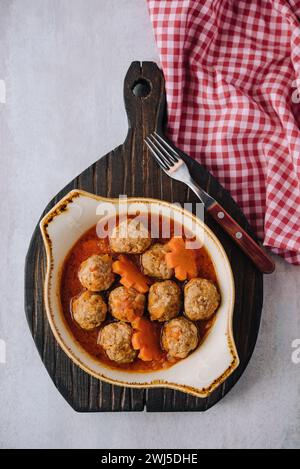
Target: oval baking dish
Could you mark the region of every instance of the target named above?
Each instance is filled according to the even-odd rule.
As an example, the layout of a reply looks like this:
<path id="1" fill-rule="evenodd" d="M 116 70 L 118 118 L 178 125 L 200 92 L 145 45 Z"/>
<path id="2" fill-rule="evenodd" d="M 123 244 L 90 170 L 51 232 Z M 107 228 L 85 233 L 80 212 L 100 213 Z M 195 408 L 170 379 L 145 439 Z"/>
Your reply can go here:
<path id="1" fill-rule="evenodd" d="M 109 199 L 78 190 L 74 190 L 64 197 L 42 220 L 40 225 L 47 255 L 47 268 L 44 293 L 47 316 L 55 338 L 70 359 L 90 375 L 113 384 L 137 388 L 168 387 L 192 394 L 198 397 L 206 397 L 230 375 L 240 364 L 234 341 L 232 326 L 235 293 L 233 277 L 229 261 L 221 244 L 209 228 L 198 218 L 178 206 L 158 200 L 145 198 Z M 81 236 L 98 223 L 101 218 L 108 217 L 108 213 L 111 208 L 117 210 L 119 216 L 128 211 L 129 205 L 139 212 L 149 211 L 153 214 L 167 216 L 171 213 L 175 222 L 184 223 L 185 227 L 198 237 L 200 232 L 205 248 L 213 263 L 222 300 L 211 330 L 201 345 L 188 357 L 169 368 L 141 373 L 107 367 L 84 349 L 75 338 L 67 324 L 63 314 L 60 293 L 60 287 L 62 267 L 69 252 Z"/>

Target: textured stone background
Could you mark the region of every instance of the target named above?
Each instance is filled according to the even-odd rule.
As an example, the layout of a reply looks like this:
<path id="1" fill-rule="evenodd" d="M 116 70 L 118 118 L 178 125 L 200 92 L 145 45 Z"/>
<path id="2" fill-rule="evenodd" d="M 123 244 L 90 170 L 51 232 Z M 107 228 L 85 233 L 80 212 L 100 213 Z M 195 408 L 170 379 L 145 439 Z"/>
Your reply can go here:
<path id="1" fill-rule="evenodd" d="M 259 340 L 252 361 L 243 377 L 231 393 L 220 403 L 206 414 L 103 414 L 77 415 L 64 401 L 53 385 L 37 354 L 26 323 L 23 307 L 23 276 L 24 260 L 31 234 L 40 214 L 50 198 L 71 179 L 96 159 L 123 141 L 126 134 L 127 124 L 122 99 L 122 80 L 131 60 L 159 60 L 144 0 L 0 0 L 0 78 L 6 85 L 6 104 L 3 103 L 3 82 L 0 87 L 0 162 L 0 212 L 1 228 L 0 257 L 1 261 L 0 278 L 1 297 L 0 308 L 0 340 L 5 340 L 7 349 L 6 364 L 0 364 L 0 448 L 76 448 L 197 448 L 255 448 L 300 448 L 300 366 L 292 363 L 292 341 L 300 337 L 300 268 L 288 266 L 278 259 L 276 273 L 265 280 L 265 304 Z"/>

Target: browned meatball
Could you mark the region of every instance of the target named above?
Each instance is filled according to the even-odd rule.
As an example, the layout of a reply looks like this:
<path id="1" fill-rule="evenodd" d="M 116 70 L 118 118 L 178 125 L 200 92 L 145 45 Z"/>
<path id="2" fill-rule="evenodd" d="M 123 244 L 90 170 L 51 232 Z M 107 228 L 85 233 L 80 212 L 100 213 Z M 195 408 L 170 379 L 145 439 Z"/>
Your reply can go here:
<path id="1" fill-rule="evenodd" d="M 151 242 L 151 238 L 149 232 L 143 224 L 134 220 L 125 220 L 118 225 L 114 227 L 114 228 L 110 237 L 110 246 L 113 252 L 122 253 L 139 254 L 143 252 L 150 246 Z"/>
<path id="2" fill-rule="evenodd" d="M 168 353 L 168 357 L 173 358 L 184 358 L 192 351 L 197 347 L 199 339 L 198 336 L 198 330 L 195 324 L 183 317 L 179 317 L 171 320 L 165 324 L 163 328 L 161 341 L 163 349 Z"/>
<path id="3" fill-rule="evenodd" d="M 138 292 L 132 288 L 128 289 L 123 286 L 121 286 L 113 290 L 112 290 L 109 296 L 109 306 L 111 314 L 117 319 L 122 321 L 131 322 L 137 317 L 143 316 L 145 305 L 145 295 Z"/>
<path id="4" fill-rule="evenodd" d="M 156 320 L 161 322 L 166 321 L 175 317 L 179 314 L 181 306 L 181 290 L 179 286 L 174 282 L 170 280 L 168 280 L 161 282 L 157 282 L 152 285 L 149 291 L 148 302 L 148 308 L 150 315 L 151 320 Z"/>
<path id="5" fill-rule="evenodd" d="M 146 275 L 162 279 L 170 279 L 174 274 L 174 269 L 168 268 L 165 258 L 165 255 L 167 251 L 166 246 L 162 244 L 156 243 L 149 248 L 142 256 L 142 262 L 143 270 Z"/>
<path id="6" fill-rule="evenodd" d="M 91 291 L 100 291 L 108 289 L 114 281 L 114 274 L 112 271 L 112 260 L 111 255 L 106 254 L 102 255 L 93 255 L 81 264 L 78 275 L 81 283 L 85 288 Z"/>
<path id="7" fill-rule="evenodd" d="M 133 331 L 132 327 L 128 324 L 124 322 L 115 322 L 107 325 L 103 327 L 99 334 L 98 342 L 102 347 L 106 353 L 109 359 L 118 363 L 124 364 L 133 362 L 136 357 L 137 353 L 133 348 L 131 340 Z"/>
<path id="8" fill-rule="evenodd" d="M 219 306 L 220 302 L 220 296 L 218 291 L 215 285 L 210 281 L 206 279 L 196 278 L 189 281 L 186 285 L 184 289 L 184 311 L 186 316 L 190 319 L 194 321 L 201 320 L 207 320 L 212 316 Z"/>
<path id="9" fill-rule="evenodd" d="M 73 317 L 77 324 L 83 329 L 87 330 L 91 330 L 99 326 L 106 319 L 107 308 L 106 304 L 103 299 L 99 294 L 88 291 L 85 291 L 77 298 L 72 302 L 72 309 Z"/>

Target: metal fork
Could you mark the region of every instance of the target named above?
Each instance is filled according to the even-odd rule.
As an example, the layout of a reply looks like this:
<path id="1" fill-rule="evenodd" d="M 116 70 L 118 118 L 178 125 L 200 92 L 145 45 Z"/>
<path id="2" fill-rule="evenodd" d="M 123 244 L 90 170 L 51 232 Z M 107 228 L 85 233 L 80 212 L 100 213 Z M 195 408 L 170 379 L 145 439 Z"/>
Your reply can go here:
<path id="1" fill-rule="evenodd" d="M 206 210 L 214 219 L 229 235 L 233 240 L 245 253 L 253 262 L 262 273 L 271 273 L 275 270 L 275 266 L 273 262 L 262 247 L 250 237 L 246 231 L 228 214 L 222 206 L 193 180 L 190 174 L 188 167 L 179 154 L 162 136 L 154 132 L 145 139 L 145 143 L 163 171 L 170 177 L 186 184 L 198 197 L 203 204 Z"/>

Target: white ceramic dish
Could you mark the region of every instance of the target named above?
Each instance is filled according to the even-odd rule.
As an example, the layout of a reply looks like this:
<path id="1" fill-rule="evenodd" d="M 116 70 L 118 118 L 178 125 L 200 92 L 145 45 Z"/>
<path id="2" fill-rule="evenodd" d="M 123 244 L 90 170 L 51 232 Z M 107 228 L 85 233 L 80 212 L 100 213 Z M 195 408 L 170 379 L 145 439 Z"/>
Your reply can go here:
<path id="1" fill-rule="evenodd" d="M 235 294 L 233 277 L 229 261 L 221 244 L 208 227 L 200 220 L 191 214 L 178 207 L 171 206 L 174 219 L 182 222 L 183 215 L 185 225 L 204 234 L 203 240 L 205 247 L 213 261 L 218 280 L 222 301 L 214 324 L 205 340 L 195 352 L 169 369 L 150 372 L 129 372 L 108 368 L 87 353 L 74 338 L 63 317 L 59 291 L 62 265 L 66 256 L 75 243 L 85 232 L 99 221 L 100 214 L 110 207 L 117 207 L 120 212 L 127 210 L 129 202 L 142 212 L 151 205 L 152 213 L 169 214 L 171 204 L 159 200 L 138 198 L 124 200 L 120 205 L 118 199 L 108 199 L 100 197 L 78 190 L 74 190 L 61 200 L 43 219 L 40 224 L 47 255 L 47 269 L 44 293 L 47 315 L 51 328 L 59 344 L 72 361 L 92 376 L 114 384 L 136 388 L 165 387 L 176 389 L 201 397 L 206 397 L 227 378 L 239 366 L 239 360 L 232 332 L 232 324 Z"/>

